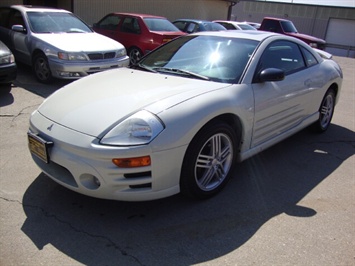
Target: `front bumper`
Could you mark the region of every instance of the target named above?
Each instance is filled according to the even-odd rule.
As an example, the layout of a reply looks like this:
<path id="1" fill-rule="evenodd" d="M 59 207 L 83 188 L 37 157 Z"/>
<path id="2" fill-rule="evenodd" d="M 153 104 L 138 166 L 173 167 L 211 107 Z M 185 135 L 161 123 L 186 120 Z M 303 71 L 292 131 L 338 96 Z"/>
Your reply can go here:
<path id="1" fill-rule="evenodd" d="M 98 139 L 69 129 L 54 123 L 47 119 L 37 112 L 31 116 L 30 132 L 46 140 L 53 142 L 53 146 L 49 148 L 49 163 L 46 163 L 33 154 L 32 155 L 34 161 L 42 170 L 46 174 L 58 183 L 72 190 L 82 194 L 98 198 L 128 201 L 139 201 L 152 200 L 167 197 L 179 193 L 179 181 L 182 162 L 186 147 L 180 147 L 173 149 L 162 151 L 152 151 L 149 145 L 130 147 L 116 147 L 100 145 Z M 124 158 L 144 156 L 148 154 L 151 158 L 151 165 L 147 167 L 131 168 L 119 168 L 112 163 L 112 158 Z"/>
<path id="2" fill-rule="evenodd" d="M 5 65 L 0 65 L 0 84 L 6 84 L 11 83 L 16 79 L 17 73 L 17 67 L 15 63 L 11 64 Z"/>
<path id="3" fill-rule="evenodd" d="M 78 62 L 74 62 L 49 58 L 48 62 L 51 70 L 52 76 L 56 78 L 65 79 L 76 79 L 90 75 L 99 72 L 111 69 L 122 67 L 127 67 L 129 64 L 129 56 L 125 56 L 120 58 L 115 58 L 111 60 L 97 60 Z"/>

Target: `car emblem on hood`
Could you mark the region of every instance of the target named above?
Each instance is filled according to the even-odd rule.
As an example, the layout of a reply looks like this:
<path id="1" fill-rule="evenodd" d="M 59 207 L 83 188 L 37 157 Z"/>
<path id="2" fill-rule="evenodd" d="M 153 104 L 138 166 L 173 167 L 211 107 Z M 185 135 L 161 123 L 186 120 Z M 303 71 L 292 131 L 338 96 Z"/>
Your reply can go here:
<path id="1" fill-rule="evenodd" d="M 54 124 L 51 124 L 48 128 L 47 126 L 47 130 L 50 131 L 51 131 Z"/>

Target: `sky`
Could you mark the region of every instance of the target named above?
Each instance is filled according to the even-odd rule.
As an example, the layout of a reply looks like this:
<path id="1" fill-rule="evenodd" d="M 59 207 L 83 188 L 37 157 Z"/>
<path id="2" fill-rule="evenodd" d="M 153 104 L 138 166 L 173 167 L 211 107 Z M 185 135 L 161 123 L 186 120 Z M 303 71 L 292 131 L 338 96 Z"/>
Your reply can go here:
<path id="1" fill-rule="evenodd" d="M 305 4 L 311 4 L 328 6 L 332 6 L 349 7 L 355 7 L 355 0 L 260 0 L 258 1 L 263 1 L 282 2 L 286 3 Z"/>

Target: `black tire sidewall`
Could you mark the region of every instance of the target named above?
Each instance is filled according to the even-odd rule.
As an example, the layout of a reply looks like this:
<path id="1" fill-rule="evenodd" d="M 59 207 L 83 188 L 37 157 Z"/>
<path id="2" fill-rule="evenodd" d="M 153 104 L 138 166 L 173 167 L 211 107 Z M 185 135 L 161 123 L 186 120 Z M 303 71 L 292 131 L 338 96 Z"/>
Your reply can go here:
<path id="1" fill-rule="evenodd" d="M 39 53 L 35 55 L 33 59 L 33 71 L 36 78 L 39 82 L 47 84 L 51 82 L 53 78 L 49 66 L 48 60 L 46 56 L 43 54 Z M 36 63 L 38 59 L 43 59 L 46 63 L 49 70 L 50 74 L 48 78 L 44 80 L 39 78 L 36 71 Z"/>
<path id="2" fill-rule="evenodd" d="M 180 187 L 181 193 L 187 196 L 192 198 L 203 199 L 212 197 L 223 189 L 231 177 L 235 164 L 236 151 L 237 143 L 237 138 L 236 134 L 231 127 L 227 124 L 223 122 L 217 121 L 218 122 L 209 123 L 198 132 L 191 142 L 186 152 L 183 163 L 181 172 L 180 183 Z M 219 186 L 212 190 L 208 191 L 201 190 L 196 182 L 194 174 L 194 170 L 197 158 L 201 149 L 208 139 L 212 136 L 219 133 L 222 133 L 227 135 L 230 139 L 232 143 L 233 154 L 232 163 L 228 173 L 225 178 Z"/>
<path id="3" fill-rule="evenodd" d="M 326 93 L 322 100 L 321 105 L 319 109 L 319 119 L 313 124 L 313 128 L 315 132 L 321 133 L 325 132 L 329 127 L 331 123 L 334 112 L 335 106 L 335 93 L 333 89 L 329 89 Z M 328 123 L 325 127 L 323 126 L 322 125 L 322 117 L 321 110 L 326 100 L 329 95 L 332 95 L 333 103 L 333 109 Z"/>

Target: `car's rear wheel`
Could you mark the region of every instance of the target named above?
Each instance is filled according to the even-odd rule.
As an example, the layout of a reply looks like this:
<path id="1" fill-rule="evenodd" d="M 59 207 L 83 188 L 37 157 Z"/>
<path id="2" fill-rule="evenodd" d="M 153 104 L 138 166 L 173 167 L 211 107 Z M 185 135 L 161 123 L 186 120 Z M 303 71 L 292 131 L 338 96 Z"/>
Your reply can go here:
<path id="1" fill-rule="evenodd" d="M 180 188 L 182 193 L 190 197 L 203 199 L 211 197 L 219 192 L 226 184 L 230 178 L 235 162 L 236 144 L 237 138 L 235 133 L 229 125 L 221 121 L 208 124 L 194 137 L 187 150 L 183 163 L 180 181 Z"/>
<path id="2" fill-rule="evenodd" d="M 333 116 L 335 105 L 335 93 L 333 89 L 329 89 L 325 95 L 322 101 L 319 111 L 320 115 L 318 120 L 313 124 L 313 129 L 318 132 L 323 132 L 327 130 L 331 122 Z"/>
<path id="3" fill-rule="evenodd" d="M 33 59 L 33 68 L 35 76 L 37 79 L 39 81 L 43 83 L 48 83 L 53 79 L 52 76 L 51 70 L 50 70 L 47 57 L 43 54 L 41 53 L 39 53 L 35 55 Z"/>
<path id="4" fill-rule="evenodd" d="M 133 65 L 137 64 L 142 57 L 143 55 L 142 51 L 138 48 L 137 47 L 133 47 L 129 49 L 129 52 L 130 64 Z"/>

